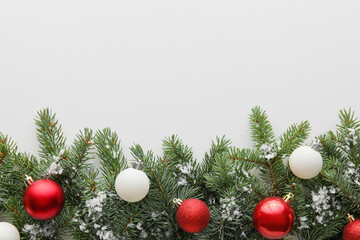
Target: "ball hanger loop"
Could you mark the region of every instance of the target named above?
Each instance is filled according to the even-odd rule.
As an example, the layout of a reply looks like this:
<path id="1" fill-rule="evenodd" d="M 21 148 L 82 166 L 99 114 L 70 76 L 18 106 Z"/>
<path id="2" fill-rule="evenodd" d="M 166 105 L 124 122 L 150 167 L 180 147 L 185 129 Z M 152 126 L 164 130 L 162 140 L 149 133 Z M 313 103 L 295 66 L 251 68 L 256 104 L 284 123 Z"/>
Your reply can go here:
<path id="1" fill-rule="evenodd" d="M 179 207 L 183 202 L 184 201 L 179 198 L 174 198 L 173 201 L 173 203 Z"/>
<path id="2" fill-rule="evenodd" d="M 29 186 L 34 183 L 34 182 L 33 178 L 25 174 L 25 182 L 26 186 Z"/>
<path id="3" fill-rule="evenodd" d="M 138 161 L 134 162 L 133 168 L 138 170 L 142 170 L 143 169 L 143 165 L 142 161 Z"/>
<path id="4" fill-rule="evenodd" d="M 315 140 L 311 143 L 310 147 L 316 151 L 320 151 L 319 150 L 321 146 L 321 144 L 319 140 L 317 140 L 319 139 Z"/>
<path id="5" fill-rule="evenodd" d="M 354 216 L 349 213 L 348 214 L 346 218 L 347 223 L 350 223 L 355 221 L 355 220 Z"/>
<path id="6" fill-rule="evenodd" d="M 287 194 L 283 197 L 283 200 L 286 202 L 292 202 L 294 198 L 294 194 L 293 193 L 289 193 Z"/>

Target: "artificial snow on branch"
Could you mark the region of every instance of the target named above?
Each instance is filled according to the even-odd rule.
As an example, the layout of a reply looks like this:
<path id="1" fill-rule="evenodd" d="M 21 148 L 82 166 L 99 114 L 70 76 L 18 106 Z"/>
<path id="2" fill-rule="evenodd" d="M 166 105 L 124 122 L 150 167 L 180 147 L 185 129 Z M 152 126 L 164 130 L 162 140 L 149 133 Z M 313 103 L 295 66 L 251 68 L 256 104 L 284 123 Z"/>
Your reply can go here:
<path id="1" fill-rule="evenodd" d="M 360 203 L 360 123 L 351 109 L 338 112 L 340 121 L 335 132 L 329 131 L 313 139 L 319 142 L 315 150 L 305 144 L 311 130 L 309 121 L 294 122 L 280 137 L 276 136 L 266 111 L 257 105 L 251 111 L 249 116 L 253 148 L 245 148 L 232 145 L 230 140 L 225 137 L 216 137 L 201 162 L 194 159 L 192 149 L 177 136 L 173 135 L 163 140 L 163 154 L 156 157 L 151 150 L 145 151 L 138 143 L 130 147 L 131 156 L 125 156 L 117 133 L 109 128 L 94 131 L 86 127 L 78 133 L 72 145 L 68 146 L 59 121 L 49 108 L 40 110 L 35 118 L 39 148 L 39 157 L 20 151 L 10 137 L 0 133 L 0 214 L 9 216 L 12 223 L 0 223 L 0 237 L 11 232 L 14 239 L 37 240 L 63 239 L 65 234 L 76 240 L 155 239 L 260 239 L 285 237 L 290 240 L 294 236 L 301 240 L 340 239 L 344 231 L 344 239 L 357 239 L 353 232 L 359 231 Z M 61 210 L 47 220 L 35 217 L 48 209 L 41 199 L 36 201 L 40 206 L 30 212 L 27 204 L 32 204 L 38 193 L 50 194 L 52 187 L 33 191 L 30 197 L 25 193 L 30 189 L 24 183 L 27 174 L 35 180 L 52 181 L 62 189 L 65 199 L 65 206 L 56 206 Z M 282 223 L 274 229 L 271 221 L 282 218 Z M 90 160 L 99 160 L 101 167 L 96 168 L 90 164 Z M 130 167 L 135 163 L 142 166 L 142 170 Z M 347 226 L 345 221 L 348 213 L 352 216 Z M 292 200 L 279 198 L 285 196 L 292 196 Z M 277 228 L 284 228 L 280 235 Z M 269 206 L 277 205 L 270 211 Z"/>

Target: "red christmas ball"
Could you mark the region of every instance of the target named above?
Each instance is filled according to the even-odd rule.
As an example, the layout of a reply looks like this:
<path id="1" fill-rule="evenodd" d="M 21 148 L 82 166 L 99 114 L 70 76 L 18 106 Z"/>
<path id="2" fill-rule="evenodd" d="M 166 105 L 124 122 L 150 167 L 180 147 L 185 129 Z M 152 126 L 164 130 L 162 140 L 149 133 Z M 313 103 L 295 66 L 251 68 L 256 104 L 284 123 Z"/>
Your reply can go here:
<path id="1" fill-rule="evenodd" d="M 210 213 L 209 209 L 206 204 L 202 201 L 197 199 L 188 199 L 184 201 L 183 201 L 177 211 L 176 215 L 176 219 L 180 227 L 187 232 L 193 233 L 202 231 L 208 224 L 210 219 Z"/>
<path id="2" fill-rule="evenodd" d="M 258 203 L 254 210 L 253 217 L 253 222 L 256 229 L 263 237 L 270 239 L 279 239 L 285 237 L 291 230 L 294 224 L 294 213 L 292 208 L 289 203 L 278 197 L 270 197 L 264 199 Z"/>
<path id="3" fill-rule="evenodd" d="M 351 222 L 346 225 L 343 231 L 343 239 L 346 240 L 359 240 L 360 238 L 360 219 L 356 219 L 356 220 Z"/>
<path id="4" fill-rule="evenodd" d="M 36 219 L 41 220 L 48 220 L 55 217 L 60 213 L 64 206 L 65 201 L 65 197 L 64 192 L 60 185 L 54 181 L 49 179 L 41 179 L 32 183 L 26 190 L 23 199 L 24 206 L 29 215 Z"/>

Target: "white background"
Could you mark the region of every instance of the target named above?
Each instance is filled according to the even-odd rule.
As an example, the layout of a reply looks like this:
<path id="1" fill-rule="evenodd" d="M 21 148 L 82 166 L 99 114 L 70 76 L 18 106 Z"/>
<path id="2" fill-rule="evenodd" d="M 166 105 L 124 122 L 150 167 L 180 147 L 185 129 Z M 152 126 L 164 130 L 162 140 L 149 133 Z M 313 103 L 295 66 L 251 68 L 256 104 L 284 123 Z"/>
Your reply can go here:
<path id="1" fill-rule="evenodd" d="M 161 155 L 161 139 L 174 133 L 179 135 L 194 151 L 197 158 L 201 160 L 215 136 L 224 134 L 240 147 L 251 147 L 248 118 L 252 106 L 261 105 L 268 113 L 277 134 L 282 133 L 291 123 L 309 120 L 313 126 L 312 137 L 331 129 L 335 129 L 339 109 L 352 107 L 360 115 L 359 89 L 360 85 L 360 1 L 305 0 L 297 1 L 266 1 L 252 0 L 246 1 L 182 0 L 84 1 L 64 0 L 60 1 L 36 0 L 30 1 L 0 0 L 0 131 L 12 137 L 18 144 L 20 150 L 36 154 L 38 146 L 33 118 L 38 110 L 48 106 L 55 112 L 63 125 L 64 132 L 70 143 L 77 132 L 85 126 L 97 129 L 109 126 L 118 133 L 126 150 L 135 142 Z"/>

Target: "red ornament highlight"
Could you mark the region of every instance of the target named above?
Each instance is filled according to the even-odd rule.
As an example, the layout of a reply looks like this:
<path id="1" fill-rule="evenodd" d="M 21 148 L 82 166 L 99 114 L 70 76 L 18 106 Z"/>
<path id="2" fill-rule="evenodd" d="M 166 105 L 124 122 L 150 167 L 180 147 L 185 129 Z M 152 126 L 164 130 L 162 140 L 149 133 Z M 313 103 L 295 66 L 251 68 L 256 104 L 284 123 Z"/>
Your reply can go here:
<path id="1" fill-rule="evenodd" d="M 345 227 L 343 231 L 343 239 L 346 240 L 359 240 L 360 238 L 360 219 L 356 219 L 355 221 L 354 217 L 349 214 L 347 218 L 348 223 Z"/>
<path id="2" fill-rule="evenodd" d="M 29 215 L 36 219 L 41 220 L 48 220 L 53 218 L 59 214 L 62 210 L 64 206 L 65 201 L 65 197 L 64 192 L 60 185 L 54 181 L 49 179 L 41 179 L 31 183 L 26 190 L 23 199 L 24 206 Z"/>
<path id="3" fill-rule="evenodd" d="M 295 219 L 293 210 L 289 203 L 285 200 L 279 197 L 269 197 L 264 199 L 258 203 L 254 210 L 253 217 L 253 222 L 256 229 L 263 237 L 270 239 L 279 239 L 285 237 L 291 230 L 294 224 L 294 219 Z"/>
<path id="4" fill-rule="evenodd" d="M 210 213 L 209 209 L 206 204 L 202 201 L 197 199 L 188 199 L 183 201 L 179 207 L 176 214 L 176 219 L 180 227 L 185 231 L 190 233 L 194 233 L 202 231 L 208 225 L 210 218 Z"/>

